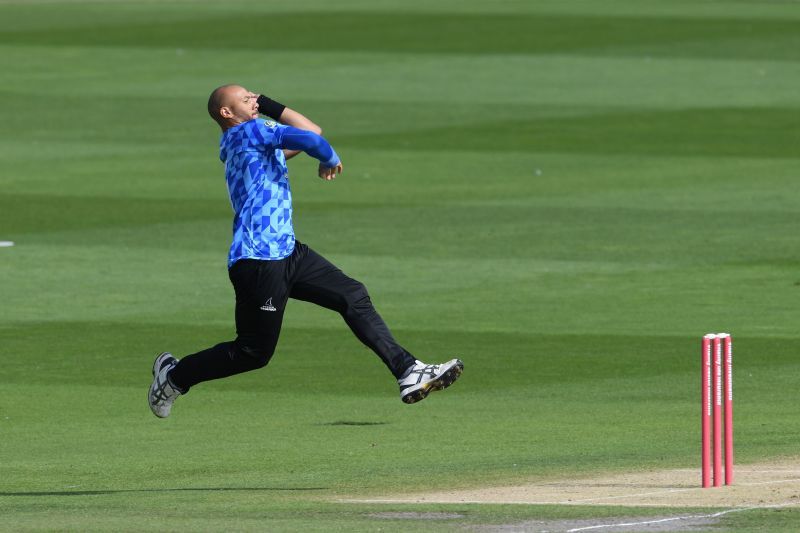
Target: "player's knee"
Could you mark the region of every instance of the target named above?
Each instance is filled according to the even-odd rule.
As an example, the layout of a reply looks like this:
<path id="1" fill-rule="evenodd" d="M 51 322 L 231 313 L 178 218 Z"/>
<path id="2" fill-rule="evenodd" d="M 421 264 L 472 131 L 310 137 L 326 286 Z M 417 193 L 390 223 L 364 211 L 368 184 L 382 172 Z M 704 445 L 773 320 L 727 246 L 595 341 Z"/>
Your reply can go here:
<path id="1" fill-rule="evenodd" d="M 352 284 L 348 289 L 345 299 L 346 301 L 346 311 L 349 313 L 359 312 L 372 308 L 371 300 L 367 289 L 363 283 L 354 280 Z"/>
<path id="2" fill-rule="evenodd" d="M 264 347 L 237 345 L 236 354 L 242 363 L 253 369 L 261 368 L 267 365 L 272 356 L 274 350 Z"/>

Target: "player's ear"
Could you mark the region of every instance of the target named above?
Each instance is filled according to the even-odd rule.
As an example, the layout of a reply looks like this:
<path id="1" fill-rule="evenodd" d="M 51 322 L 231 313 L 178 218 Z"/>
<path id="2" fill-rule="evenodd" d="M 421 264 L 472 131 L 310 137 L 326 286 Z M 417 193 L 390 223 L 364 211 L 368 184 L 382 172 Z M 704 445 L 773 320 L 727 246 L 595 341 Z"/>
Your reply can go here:
<path id="1" fill-rule="evenodd" d="M 230 108 L 224 106 L 220 108 L 220 116 L 224 118 L 233 118 L 233 114 Z"/>

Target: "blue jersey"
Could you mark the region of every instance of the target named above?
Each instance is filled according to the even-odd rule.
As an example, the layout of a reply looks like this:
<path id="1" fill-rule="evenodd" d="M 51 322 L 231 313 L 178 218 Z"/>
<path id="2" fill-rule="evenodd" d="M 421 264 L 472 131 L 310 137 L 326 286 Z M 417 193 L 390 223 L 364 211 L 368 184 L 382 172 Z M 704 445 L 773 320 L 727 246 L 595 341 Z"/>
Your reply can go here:
<path id="1" fill-rule="evenodd" d="M 288 179 L 288 170 L 282 149 L 303 150 L 320 160 L 324 166 L 333 167 L 339 163 L 339 158 L 327 141 L 314 133 L 287 126 L 268 122 L 263 119 L 254 119 L 230 128 L 223 133 L 220 142 L 220 158 L 225 164 L 225 174 L 231 204 L 235 214 L 233 222 L 233 239 L 228 258 L 229 269 L 237 260 L 247 258 L 265 260 L 278 260 L 289 256 L 294 249 L 295 237 L 292 222 L 291 192 Z"/>
<path id="2" fill-rule="evenodd" d="M 262 119 L 256 119 L 234 126 L 223 133 L 220 143 L 220 158 L 225 164 L 225 175 L 231 204 L 235 213 L 233 224 L 233 239 L 228 258 L 228 267 L 232 266 L 237 260 L 246 258 L 281 260 L 291 254 L 294 248 L 295 238 L 292 223 L 291 195 L 285 158 L 281 147 L 281 138 L 286 127 L 279 125 L 269 125 Z"/>

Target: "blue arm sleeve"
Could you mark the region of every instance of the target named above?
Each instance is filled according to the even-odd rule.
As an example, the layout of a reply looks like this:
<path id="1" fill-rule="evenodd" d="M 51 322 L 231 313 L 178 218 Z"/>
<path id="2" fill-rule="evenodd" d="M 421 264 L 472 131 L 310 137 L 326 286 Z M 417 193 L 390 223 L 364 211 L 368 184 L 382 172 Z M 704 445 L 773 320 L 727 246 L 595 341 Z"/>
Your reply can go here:
<path id="1" fill-rule="evenodd" d="M 312 132 L 296 128 L 287 125 L 283 130 L 279 144 L 279 148 L 294 150 L 301 150 L 320 161 L 326 167 L 333 167 L 339 164 L 340 160 L 333 148 L 323 137 Z"/>

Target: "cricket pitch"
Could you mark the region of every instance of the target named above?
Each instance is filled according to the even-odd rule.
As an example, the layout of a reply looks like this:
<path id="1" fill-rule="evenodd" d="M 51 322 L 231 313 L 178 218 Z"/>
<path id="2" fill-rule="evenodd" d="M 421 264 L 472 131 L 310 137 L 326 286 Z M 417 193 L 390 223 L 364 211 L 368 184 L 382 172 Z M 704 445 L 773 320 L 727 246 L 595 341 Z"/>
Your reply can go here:
<path id="1" fill-rule="evenodd" d="M 404 495 L 388 495 L 358 502 L 364 503 L 462 503 L 635 506 L 695 507 L 741 507 L 800 506 L 800 458 L 736 466 L 735 483 L 730 486 L 701 489 L 699 468 L 647 471 L 541 481 L 512 486 L 500 486 Z"/>

